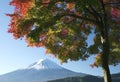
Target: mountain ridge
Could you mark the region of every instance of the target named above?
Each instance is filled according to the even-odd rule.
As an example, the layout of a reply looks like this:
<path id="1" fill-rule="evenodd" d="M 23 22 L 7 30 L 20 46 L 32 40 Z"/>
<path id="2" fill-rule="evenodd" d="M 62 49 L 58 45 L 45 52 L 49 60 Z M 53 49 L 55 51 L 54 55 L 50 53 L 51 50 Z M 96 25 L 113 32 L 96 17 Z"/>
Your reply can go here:
<path id="1" fill-rule="evenodd" d="M 77 73 L 69 70 L 62 67 L 61 67 L 55 63 L 50 60 L 46 59 L 41 59 L 43 60 L 39 60 L 39 61 L 32 64 L 26 68 L 25 69 L 21 69 L 11 72 L 4 74 L 0 76 L 0 82 L 45 82 L 51 80 L 64 78 L 71 77 L 79 76 L 82 77 L 86 75 L 86 74 L 81 73 Z"/>

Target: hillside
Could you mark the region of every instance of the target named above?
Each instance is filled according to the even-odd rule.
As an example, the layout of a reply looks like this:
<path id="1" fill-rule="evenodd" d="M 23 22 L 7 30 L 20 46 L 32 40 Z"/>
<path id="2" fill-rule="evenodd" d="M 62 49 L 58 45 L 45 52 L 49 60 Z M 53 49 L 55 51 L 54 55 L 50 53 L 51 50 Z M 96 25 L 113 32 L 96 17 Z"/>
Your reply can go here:
<path id="1" fill-rule="evenodd" d="M 62 79 L 60 79 L 49 81 L 47 82 L 104 82 L 102 77 L 92 76 L 93 75 L 88 75 L 84 77 L 70 77 Z M 112 74 L 112 78 L 113 82 L 120 82 L 120 73 L 116 73 L 118 74 Z"/>

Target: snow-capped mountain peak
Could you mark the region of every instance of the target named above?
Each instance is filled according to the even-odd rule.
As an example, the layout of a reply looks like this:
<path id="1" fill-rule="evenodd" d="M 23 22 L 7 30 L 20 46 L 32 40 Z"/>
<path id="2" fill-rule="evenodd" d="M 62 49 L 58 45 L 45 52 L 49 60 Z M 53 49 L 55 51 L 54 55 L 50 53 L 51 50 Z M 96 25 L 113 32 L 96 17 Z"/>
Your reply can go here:
<path id="1" fill-rule="evenodd" d="M 38 69 L 36 70 L 45 69 L 62 69 L 62 67 L 61 67 L 55 63 L 48 59 L 40 59 L 39 61 L 32 64 L 27 68 L 30 69 Z"/>

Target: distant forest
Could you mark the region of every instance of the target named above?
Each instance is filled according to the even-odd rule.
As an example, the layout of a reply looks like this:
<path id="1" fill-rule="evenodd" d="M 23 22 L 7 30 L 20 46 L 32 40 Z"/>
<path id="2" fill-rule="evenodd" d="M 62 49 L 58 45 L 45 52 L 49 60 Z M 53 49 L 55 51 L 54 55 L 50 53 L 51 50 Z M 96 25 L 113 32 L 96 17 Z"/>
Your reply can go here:
<path id="1" fill-rule="evenodd" d="M 103 78 L 101 77 L 94 76 L 88 75 L 90 76 L 80 77 L 72 77 L 61 79 L 49 81 L 47 82 L 104 82 Z M 113 74 L 112 77 L 113 82 L 120 82 L 120 73 L 116 73 L 118 74 Z"/>
<path id="2" fill-rule="evenodd" d="M 47 82 L 90 82 L 88 81 L 93 82 L 103 82 L 103 79 L 95 76 L 87 76 L 83 77 L 72 77 L 61 79 L 50 81 Z"/>

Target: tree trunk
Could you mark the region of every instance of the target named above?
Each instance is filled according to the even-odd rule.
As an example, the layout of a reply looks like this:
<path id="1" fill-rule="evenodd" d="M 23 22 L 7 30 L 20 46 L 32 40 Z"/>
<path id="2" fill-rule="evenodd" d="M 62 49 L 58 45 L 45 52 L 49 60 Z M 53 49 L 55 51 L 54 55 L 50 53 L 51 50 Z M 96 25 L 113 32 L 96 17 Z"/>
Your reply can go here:
<path id="1" fill-rule="evenodd" d="M 103 51 L 101 57 L 101 62 L 104 76 L 104 82 L 112 82 L 112 80 L 109 67 L 109 60 L 110 50 L 109 37 L 108 33 L 109 31 L 108 17 L 106 11 L 105 6 L 103 0 L 101 0 L 101 4 L 103 11 L 103 17 L 101 18 L 101 22 L 100 26 L 101 28 L 101 34 L 102 38 L 101 36 L 102 40 L 101 38 L 102 45 L 102 49 Z"/>
<path id="2" fill-rule="evenodd" d="M 109 68 L 108 63 L 108 59 L 107 61 L 108 57 L 107 51 L 104 51 L 101 57 L 103 58 L 101 58 L 102 60 L 102 66 L 104 77 L 104 82 L 112 82 L 112 81 Z M 107 47 L 106 46 L 106 48 L 107 48 Z"/>
<path id="3" fill-rule="evenodd" d="M 101 62 L 104 76 L 104 82 L 112 82 L 110 71 L 109 66 L 109 55 L 110 49 L 109 45 L 110 47 L 109 42 L 108 32 L 107 28 L 104 28 L 103 31 L 102 39 L 100 40 L 102 40 L 101 43 L 102 41 L 103 51 L 101 57 Z"/>

